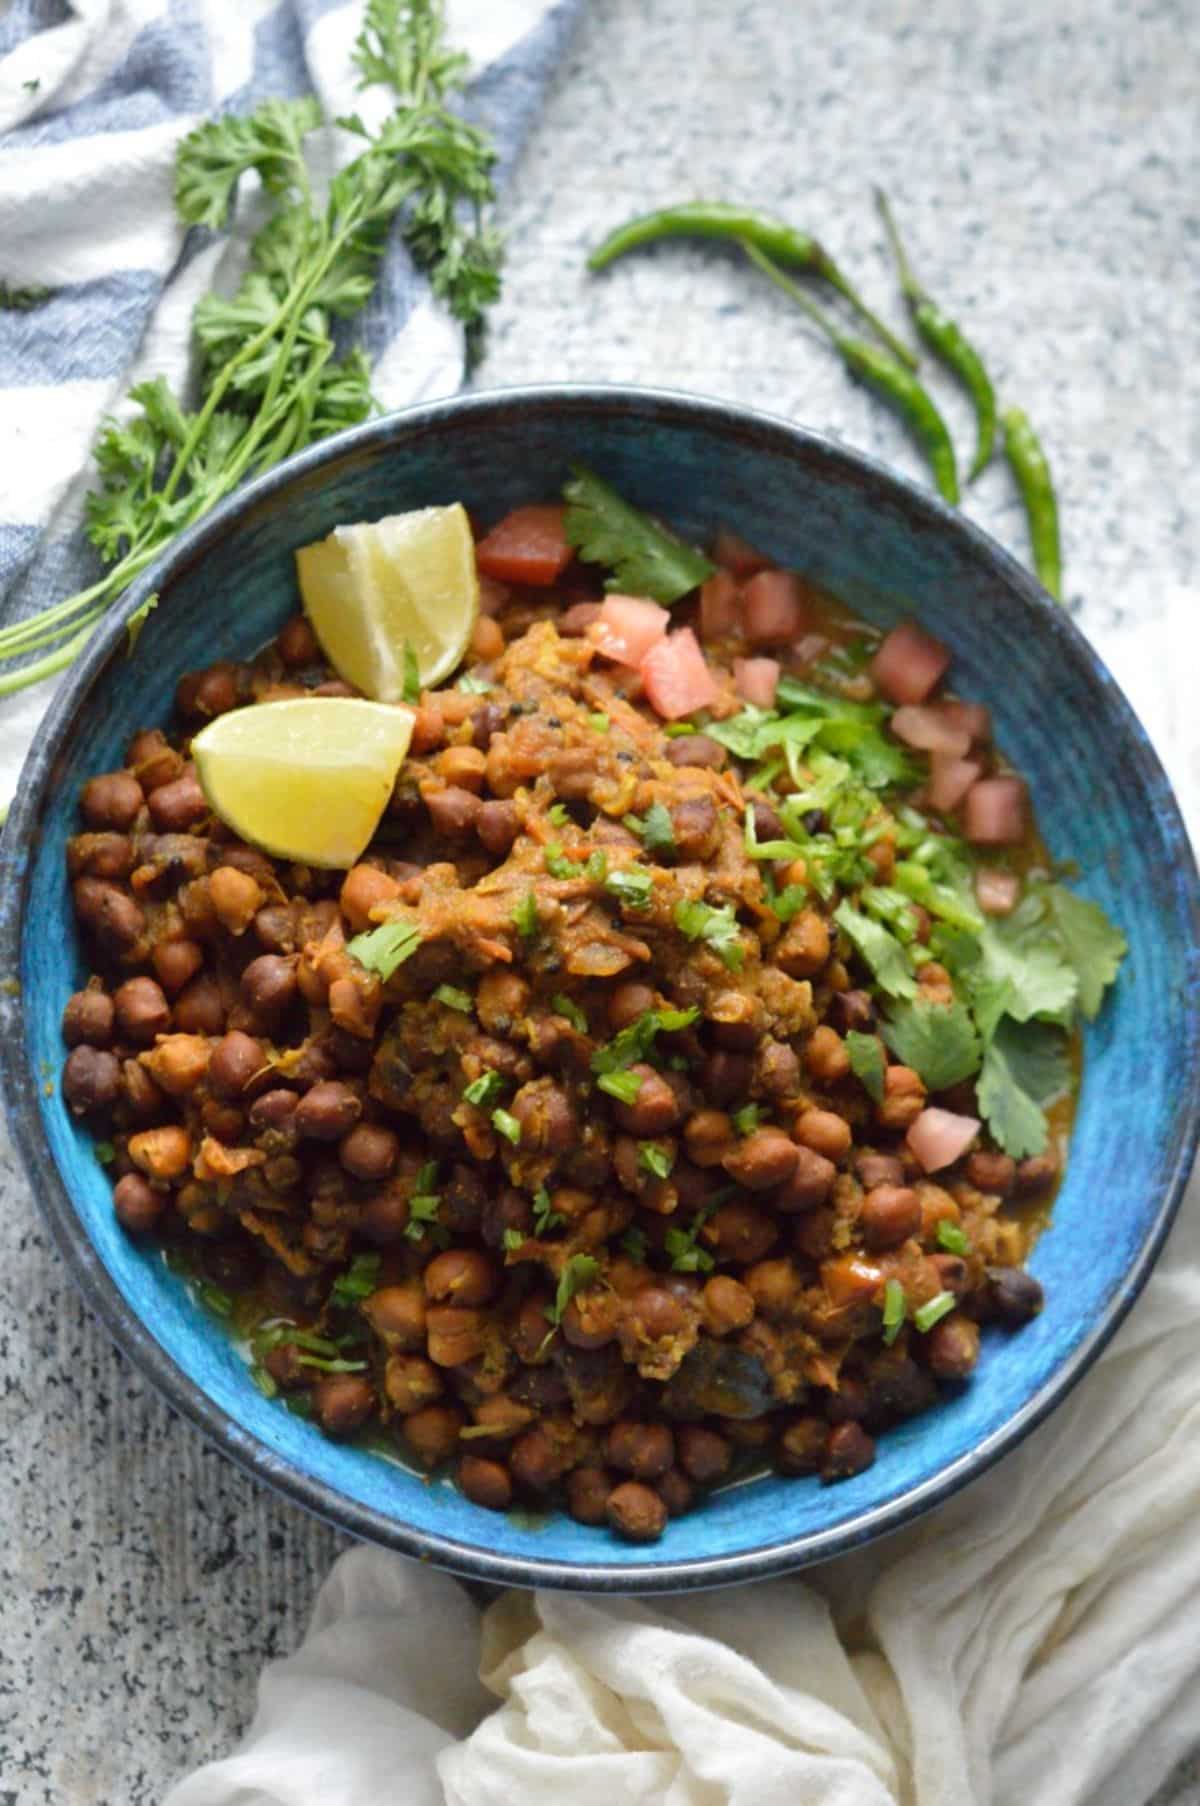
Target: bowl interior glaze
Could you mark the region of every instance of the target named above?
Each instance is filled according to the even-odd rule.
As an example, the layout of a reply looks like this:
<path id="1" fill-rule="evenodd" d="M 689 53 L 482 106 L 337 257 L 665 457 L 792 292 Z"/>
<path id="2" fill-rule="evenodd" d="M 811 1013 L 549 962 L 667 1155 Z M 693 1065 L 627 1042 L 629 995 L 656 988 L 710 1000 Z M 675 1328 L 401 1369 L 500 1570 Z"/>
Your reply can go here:
<path id="1" fill-rule="evenodd" d="M 64 685 L 37 740 L 6 833 L 0 920 L 6 973 L 19 973 L 20 993 L 1 997 L 4 1086 L 18 1142 L 42 1206 L 89 1301 L 168 1398 L 260 1477 L 350 1531 L 484 1579 L 630 1591 L 712 1584 L 775 1572 L 838 1552 L 898 1525 L 971 1478 L 1048 1412 L 1098 1351 L 1139 1289 L 1169 1225 L 1194 1150 L 1198 1036 L 1196 872 L 1178 811 L 1154 754 L 1122 695 L 1067 618 L 1002 550 L 937 501 L 859 456 L 785 424 L 717 403 L 647 391 L 543 389 L 492 393 L 409 411 L 316 448 L 225 505 L 138 583 L 121 610 L 125 617 L 154 589 L 161 596 L 130 656 L 121 620 L 110 620 Z M 883 1440 L 875 1467 L 838 1487 L 764 1477 L 719 1494 L 648 1547 L 629 1545 L 558 1515 L 541 1520 L 483 1512 L 453 1490 L 358 1449 L 336 1445 L 258 1392 L 220 1327 L 197 1308 L 159 1258 L 128 1241 L 113 1220 L 109 1182 L 60 1098 L 60 1010 L 83 971 L 63 873 L 81 782 L 117 764 L 134 729 L 167 722 L 177 675 L 221 655 L 250 655 L 297 606 L 291 552 L 340 523 L 459 498 L 486 521 L 520 501 L 556 492 L 571 460 L 589 462 L 632 499 L 700 537 L 723 521 L 883 625 L 911 611 L 953 648 L 955 687 L 992 705 L 999 743 L 1029 779 L 1048 846 L 1079 867 L 1080 887 L 1125 928 L 1131 957 L 1099 1020 L 1087 1028 L 1084 1082 L 1068 1178 L 1031 1264 L 1047 1290 L 1045 1313 L 1014 1338 L 988 1331 L 974 1383 Z"/>

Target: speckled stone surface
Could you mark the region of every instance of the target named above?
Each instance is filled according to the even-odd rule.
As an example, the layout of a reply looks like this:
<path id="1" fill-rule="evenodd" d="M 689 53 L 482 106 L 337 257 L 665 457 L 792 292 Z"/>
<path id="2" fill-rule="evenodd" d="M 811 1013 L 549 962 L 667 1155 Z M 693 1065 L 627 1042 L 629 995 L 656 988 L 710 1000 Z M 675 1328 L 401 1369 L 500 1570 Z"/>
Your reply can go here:
<path id="1" fill-rule="evenodd" d="M 815 231 L 900 322 L 869 191 L 875 179 L 891 187 L 921 275 L 987 350 L 1000 388 L 1031 411 L 1053 457 L 1062 493 L 1068 595 L 1087 623 L 1103 629 L 1120 613 L 1151 620 L 1194 576 L 1200 544 L 1184 498 L 1196 479 L 1200 158 L 1189 1 L 992 0 L 968 9 L 951 0 L 869 0 L 840 14 L 786 0 L 594 0 L 510 197 L 508 281 L 481 383 L 559 378 L 665 381 L 777 409 L 919 473 L 901 428 L 858 390 L 782 298 L 720 254 L 675 246 L 590 280 L 581 270 L 585 246 L 629 211 L 706 192 L 761 202 Z M 248 1717 L 261 1661 L 295 1642 L 340 1539 L 255 1486 L 172 1417 L 108 1345 L 63 1279 L 5 1143 L 0 1163 L 0 1806 L 151 1806 L 176 1774 L 230 1742 Z M 994 467 L 970 496 L 970 513 L 1020 554 L 1024 527 L 1003 469 Z M 1159 1796 L 1158 1806 L 1200 1806 L 1200 1766 L 1189 1763 Z M 966 435 L 967 413 L 952 389 L 938 387 L 949 418 Z"/>

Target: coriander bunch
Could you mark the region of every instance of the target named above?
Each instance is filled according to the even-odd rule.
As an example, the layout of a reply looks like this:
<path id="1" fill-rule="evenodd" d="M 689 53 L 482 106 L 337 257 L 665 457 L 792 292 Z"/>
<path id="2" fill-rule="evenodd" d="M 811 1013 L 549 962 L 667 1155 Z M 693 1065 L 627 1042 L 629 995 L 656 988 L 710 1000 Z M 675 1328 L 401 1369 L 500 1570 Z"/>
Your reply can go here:
<path id="1" fill-rule="evenodd" d="M 210 293 L 195 308 L 193 324 L 200 365 L 197 406 L 189 413 L 161 377 L 130 391 L 138 410 L 129 421 L 107 421 L 95 451 L 101 484 L 87 498 L 86 531 L 109 569 L 96 584 L 0 634 L 0 696 L 46 678 L 72 661 L 106 611 L 177 533 L 200 518 L 235 487 L 312 442 L 366 418 L 374 408 L 368 361 L 359 348 L 338 353 L 333 323 L 357 315 L 370 297 L 391 226 L 396 223 L 415 263 L 466 331 L 470 351 L 499 289 L 500 244 L 485 217 L 493 198 L 494 152 L 486 135 L 450 110 L 446 97 L 465 80 L 466 59 L 445 44 L 444 0 L 368 0 L 355 55 L 362 86 L 381 85 L 393 92 L 397 106 L 374 133 L 356 115 L 336 122 L 364 142 L 364 149 L 334 178 L 324 201 L 314 195 L 305 141 L 325 123 L 317 100 L 268 101 L 247 117 L 228 116 L 205 123 L 183 140 L 177 152 L 175 202 L 184 222 L 221 231 L 229 222 L 241 177 L 254 170 L 274 205 L 250 246 L 246 274 L 231 299 Z"/>

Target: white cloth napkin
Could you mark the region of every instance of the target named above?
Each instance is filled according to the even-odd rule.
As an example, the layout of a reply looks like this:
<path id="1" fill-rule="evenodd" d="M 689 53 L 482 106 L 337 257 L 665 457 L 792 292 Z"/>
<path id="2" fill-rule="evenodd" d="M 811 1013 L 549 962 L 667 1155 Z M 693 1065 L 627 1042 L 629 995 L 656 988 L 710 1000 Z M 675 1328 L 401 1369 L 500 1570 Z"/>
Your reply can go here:
<path id="1" fill-rule="evenodd" d="M 455 1580 L 375 1549 L 342 1555 L 320 1592 L 308 1636 L 298 1652 L 264 1670 L 257 1714 L 240 1749 L 179 1783 L 163 1806 L 764 1806 L 1140 1806 L 1200 1736 L 1200 1176 L 1195 1176 L 1167 1250 L 1142 1299 L 1104 1357 L 1051 1419 L 985 1477 L 910 1529 L 798 1578 L 653 1603 L 551 1593 L 507 1593 L 482 1614 Z M 1200 820 L 1200 737 L 1165 674 L 1195 670 L 1190 610 L 1180 594 L 1157 624 L 1111 630 L 1101 649 L 1155 735 L 1196 835 Z"/>

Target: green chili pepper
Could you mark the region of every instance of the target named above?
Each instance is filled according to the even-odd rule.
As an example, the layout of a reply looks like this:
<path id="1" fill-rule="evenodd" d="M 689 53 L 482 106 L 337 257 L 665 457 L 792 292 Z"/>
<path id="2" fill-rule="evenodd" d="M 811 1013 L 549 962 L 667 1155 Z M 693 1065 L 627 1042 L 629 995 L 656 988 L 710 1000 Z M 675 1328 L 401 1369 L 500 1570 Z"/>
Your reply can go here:
<path id="1" fill-rule="evenodd" d="M 876 187 L 875 198 L 895 260 L 901 288 L 919 335 L 947 368 L 957 376 L 973 402 L 976 420 L 976 449 L 967 479 L 972 482 L 989 463 L 994 449 L 996 418 L 995 390 L 982 359 L 954 321 L 942 312 L 913 274 L 884 192 Z"/>
<path id="2" fill-rule="evenodd" d="M 1027 417 L 1021 409 L 1009 408 L 1002 416 L 1005 454 L 1022 495 L 1028 521 L 1035 569 L 1043 585 L 1056 600 L 1061 600 L 1062 567 L 1057 504 L 1050 468 L 1042 447 Z"/>
<path id="3" fill-rule="evenodd" d="M 616 229 L 589 255 L 588 268 L 598 272 L 627 252 L 666 237 L 697 237 L 752 245 L 777 263 L 803 270 L 830 283 L 902 362 L 915 370 L 918 358 L 865 303 L 843 272 L 816 239 L 768 215 L 722 202 L 693 202 L 635 217 Z"/>
<path id="4" fill-rule="evenodd" d="M 840 333 L 808 297 L 753 244 L 742 245 L 748 257 L 807 313 L 835 347 L 850 373 L 878 392 L 904 420 L 925 453 L 939 491 L 951 504 L 959 502 L 959 488 L 953 447 L 946 424 L 925 389 L 909 371 L 875 346 Z"/>

